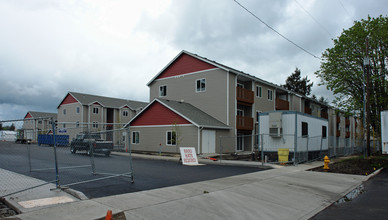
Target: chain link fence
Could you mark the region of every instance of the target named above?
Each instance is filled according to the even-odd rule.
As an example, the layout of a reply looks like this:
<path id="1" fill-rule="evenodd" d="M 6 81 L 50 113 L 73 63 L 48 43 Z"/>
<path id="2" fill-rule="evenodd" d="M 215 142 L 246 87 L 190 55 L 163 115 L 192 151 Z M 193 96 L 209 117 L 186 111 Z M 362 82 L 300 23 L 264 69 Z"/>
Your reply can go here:
<path id="1" fill-rule="evenodd" d="M 326 137 L 318 136 L 301 136 L 295 137 L 295 134 L 283 134 L 280 136 L 275 136 L 268 134 L 261 134 L 259 135 L 244 135 L 221 137 L 220 136 L 219 141 L 221 152 L 221 159 L 251 160 L 260 161 L 263 163 L 288 164 L 297 164 L 317 160 L 322 160 L 324 156 L 335 157 L 346 156 L 356 154 L 361 154 L 365 153 L 365 146 L 360 139 L 342 138 L 330 136 Z M 371 144 L 372 153 L 379 151 L 379 144 L 377 140 L 373 140 Z M 230 146 L 231 143 L 235 143 L 234 151 L 229 147 L 223 147 L 226 146 Z"/>
<path id="2" fill-rule="evenodd" d="M 6 121 L 0 121 L 3 129 L 10 129 L 8 130 L 2 130 L 0 138 L 0 171 L 3 177 L 0 181 L 1 189 L 9 188 L 7 190 L 0 190 L 0 197 L 6 196 L 32 188 L 51 183 L 55 183 L 57 188 L 69 187 L 79 184 L 85 184 L 89 182 L 109 179 L 114 178 L 121 178 L 127 180 L 129 184 L 134 181 L 133 173 L 129 130 L 122 128 L 122 124 L 102 124 L 56 123 L 53 118 L 37 118 L 33 119 L 29 119 Z M 118 155 L 111 155 L 115 152 L 127 152 L 129 153 Z M 35 178 L 19 178 L 22 175 Z M 12 190 L 9 189 L 10 182 L 13 185 Z"/>

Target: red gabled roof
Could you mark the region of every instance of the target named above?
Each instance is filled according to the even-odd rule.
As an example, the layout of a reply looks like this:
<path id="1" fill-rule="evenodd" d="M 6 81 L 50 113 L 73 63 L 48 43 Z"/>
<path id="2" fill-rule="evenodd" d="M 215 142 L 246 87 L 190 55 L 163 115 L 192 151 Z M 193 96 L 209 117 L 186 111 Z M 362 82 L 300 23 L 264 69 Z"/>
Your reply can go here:
<path id="1" fill-rule="evenodd" d="M 26 118 L 32 118 L 32 115 L 28 112 L 25 117 Z"/>
<path id="2" fill-rule="evenodd" d="M 160 72 L 148 83 L 147 82 L 148 87 L 154 80 L 159 79 L 175 76 L 196 72 L 202 71 L 210 69 L 219 68 L 219 66 L 215 65 L 214 65 L 210 62 L 204 59 L 202 59 L 192 54 L 185 51 L 183 51 L 177 56 Z"/>
<path id="3" fill-rule="evenodd" d="M 141 126 L 160 125 L 164 125 L 185 124 L 191 124 L 191 122 L 190 122 L 176 113 L 164 106 L 158 102 L 154 102 L 136 118 L 131 122 L 130 121 L 130 126 Z"/>
<path id="4" fill-rule="evenodd" d="M 68 93 L 61 103 L 59 105 L 57 108 L 60 108 L 58 107 L 64 104 L 68 104 L 75 103 L 79 102 L 69 93 Z"/>

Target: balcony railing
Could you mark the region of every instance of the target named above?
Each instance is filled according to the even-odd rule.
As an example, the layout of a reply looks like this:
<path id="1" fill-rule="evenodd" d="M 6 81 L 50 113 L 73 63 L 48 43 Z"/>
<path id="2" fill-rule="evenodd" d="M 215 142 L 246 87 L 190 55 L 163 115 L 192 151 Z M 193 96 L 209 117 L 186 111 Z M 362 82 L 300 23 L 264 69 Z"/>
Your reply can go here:
<path id="1" fill-rule="evenodd" d="M 327 119 L 328 119 L 328 113 L 326 112 L 321 112 L 321 117 Z"/>
<path id="2" fill-rule="evenodd" d="M 312 109 L 308 107 L 305 107 L 305 109 L 304 113 L 309 114 L 311 115 L 312 113 Z"/>
<path id="3" fill-rule="evenodd" d="M 289 102 L 285 100 L 279 99 L 281 98 L 276 98 L 276 110 L 289 110 Z"/>
<path id="4" fill-rule="evenodd" d="M 244 116 L 236 116 L 236 128 L 239 130 L 249 130 L 249 131 L 253 130 L 253 119 L 252 117 Z"/>
<path id="5" fill-rule="evenodd" d="M 244 88 L 238 87 L 236 87 L 237 95 L 237 101 L 245 103 L 250 104 L 250 105 L 254 103 L 254 92 L 250 90 Z"/>
<path id="6" fill-rule="evenodd" d="M 350 126 L 350 120 L 349 119 L 345 119 L 345 126 L 348 127 Z"/>

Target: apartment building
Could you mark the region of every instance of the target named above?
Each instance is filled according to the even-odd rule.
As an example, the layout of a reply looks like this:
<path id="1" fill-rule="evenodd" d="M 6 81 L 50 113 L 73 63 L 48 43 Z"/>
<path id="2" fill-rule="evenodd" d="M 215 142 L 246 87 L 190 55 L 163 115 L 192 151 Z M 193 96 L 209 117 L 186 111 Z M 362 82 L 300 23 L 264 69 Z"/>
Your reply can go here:
<path id="1" fill-rule="evenodd" d="M 70 140 L 80 133 L 85 131 L 98 132 L 107 131 L 121 128 L 140 111 L 148 104 L 143 102 L 93 95 L 74 92 L 68 92 L 58 106 L 58 133 L 64 135 L 69 135 Z M 118 133 L 115 135 L 108 135 L 112 133 L 106 133 L 103 138 L 110 141 L 114 141 L 115 144 L 119 144 L 123 137 L 116 136 L 120 134 Z"/>
<path id="2" fill-rule="evenodd" d="M 202 112 L 209 115 L 214 120 L 225 125 L 228 129 L 197 127 L 195 134 L 196 141 L 191 143 L 184 143 L 185 147 L 195 147 L 198 153 L 216 153 L 221 151 L 226 152 L 253 151 L 255 144 L 254 134 L 256 134 L 258 117 L 261 112 L 267 112 L 279 110 L 288 111 L 296 111 L 316 117 L 327 119 L 333 128 L 338 124 L 330 121 L 334 119 L 330 114 L 335 114 L 331 107 L 316 100 L 297 94 L 282 87 L 238 70 L 186 51 L 182 51 L 156 75 L 152 78 L 148 84 L 150 91 L 150 103 L 167 103 L 161 100 L 168 100 L 180 103 L 187 103 Z M 138 122 L 146 119 L 142 114 L 149 114 L 154 106 L 150 104 L 138 115 L 128 123 L 133 133 L 132 141 L 136 140 L 133 144 L 133 150 L 146 150 L 156 151 L 160 149 L 167 149 L 166 151 L 176 151 L 171 143 L 174 127 L 188 125 L 171 123 L 172 119 L 162 122 L 156 121 L 146 124 Z M 144 140 L 150 138 L 158 138 L 160 142 L 152 147 Z M 157 113 L 161 114 L 169 111 L 180 112 L 172 106 L 166 107 L 163 111 Z M 224 137 L 237 137 L 231 141 L 225 141 L 221 145 L 220 140 Z M 152 128 L 152 137 L 147 136 Z M 185 137 L 189 133 L 181 135 Z M 179 115 L 184 118 L 184 115 Z"/>
<path id="3" fill-rule="evenodd" d="M 52 131 L 52 120 L 57 120 L 57 114 L 55 113 L 40 112 L 32 111 L 27 112 L 27 113 L 24 118 L 22 129 L 24 132 L 25 138 L 30 139 L 34 142 L 37 142 L 38 135 L 41 134 L 46 134 Z"/>

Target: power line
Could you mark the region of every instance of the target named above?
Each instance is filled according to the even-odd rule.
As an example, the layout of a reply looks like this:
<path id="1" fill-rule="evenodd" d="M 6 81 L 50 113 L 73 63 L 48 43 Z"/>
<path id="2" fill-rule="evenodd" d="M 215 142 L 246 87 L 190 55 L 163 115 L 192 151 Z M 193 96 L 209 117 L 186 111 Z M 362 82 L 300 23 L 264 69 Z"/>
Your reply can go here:
<path id="1" fill-rule="evenodd" d="M 326 28 L 311 15 L 297 0 L 293 0 L 300 6 L 298 7 L 302 8 L 316 23 L 325 31 L 333 38 L 334 38 L 334 37 Z"/>
<path id="2" fill-rule="evenodd" d="M 236 0 L 233 1 L 235 2 L 241 7 L 258 20 L 265 25 L 270 29 L 289 42 L 300 49 L 307 53 L 315 58 L 320 59 L 322 59 L 318 57 L 305 49 L 292 41 L 277 31 L 269 25 L 262 20 L 252 12 L 245 7 Z"/>
<path id="3" fill-rule="evenodd" d="M 346 13 L 351 17 L 350 13 L 348 12 L 341 1 L 342 0 L 338 0 L 340 4 Z"/>

